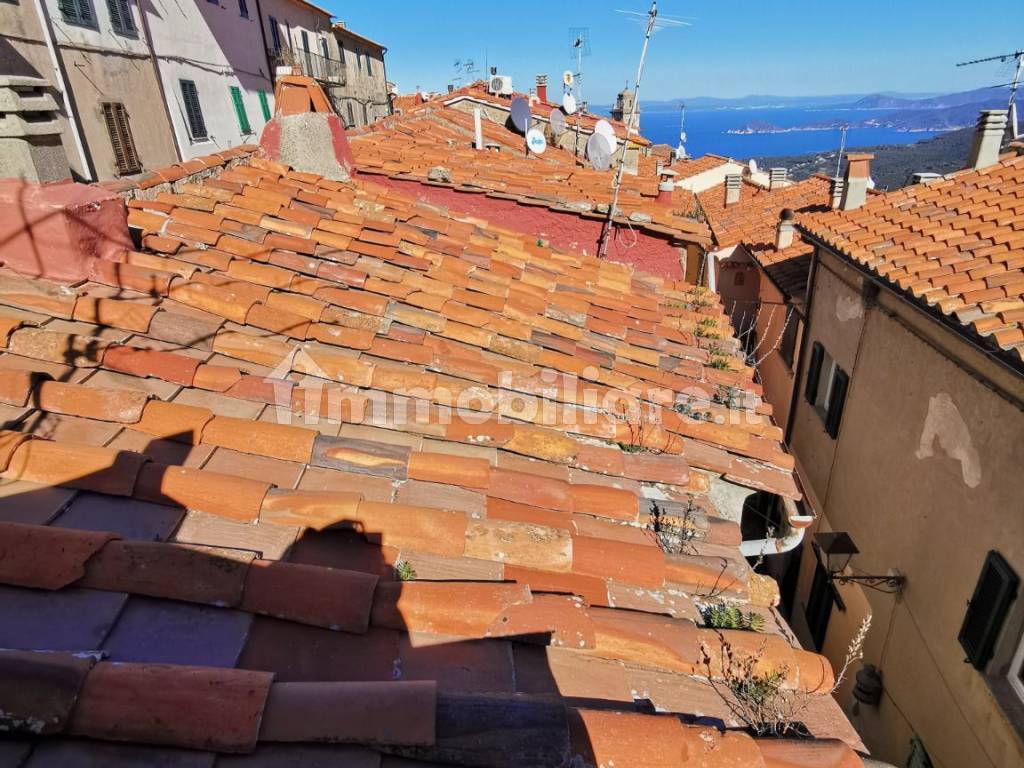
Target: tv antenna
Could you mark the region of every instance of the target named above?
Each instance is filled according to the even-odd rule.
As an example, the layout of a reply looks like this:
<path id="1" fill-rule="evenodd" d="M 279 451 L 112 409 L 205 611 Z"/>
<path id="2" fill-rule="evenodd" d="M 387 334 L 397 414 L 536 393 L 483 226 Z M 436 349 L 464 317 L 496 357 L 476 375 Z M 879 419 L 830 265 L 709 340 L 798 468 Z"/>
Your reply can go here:
<path id="1" fill-rule="evenodd" d="M 687 159 L 688 156 L 685 148 L 685 144 L 687 139 L 687 135 L 685 131 L 685 112 L 686 110 L 685 103 L 680 103 L 680 118 L 679 143 L 675 154 L 677 159 Z"/>
<path id="2" fill-rule="evenodd" d="M 646 15 L 645 32 L 635 81 L 634 97 L 626 123 L 626 134 L 622 143 L 614 178 L 612 200 L 608 210 L 608 215 L 603 227 L 598 252 L 598 258 L 606 258 L 608 243 L 620 191 L 627 149 L 635 129 L 639 105 L 639 95 L 646 57 L 651 37 L 656 31 L 683 26 L 689 26 L 689 23 L 681 19 L 670 17 L 662 17 L 660 24 L 656 0 L 652 0 L 650 8 Z M 623 12 L 630 16 L 634 12 Z"/>
<path id="3" fill-rule="evenodd" d="M 570 37 L 570 55 L 576 62 L 576 72 L 570 83 L 566 83 L 566 93 L 573 95 L 570 89 L 575 90 L 574 99 L 575 104 L 581 111 L 585 111 L 582 87 L 583 78 L 582 71 L 582 58 L 591 56 L 590 36 L 589 27 L 570 27 L 569 31 Z M 581 118 L 576 116 L 576 128 L 574 144 L 574 152 L 579 155 L 579 137 L 581 125 Z"/>
<path id="4" fill-rule="evenodd" d="M 1012 138 L 1016 141 L 1020 136 L 1018 127 L 1016 93 L 1021 82 L 1024 77 L 1024 49 L 1019 49 L 1011 53 L 972 60 L 957 63 L 956 67 L 960 67 L 996 61 L 1006 64 L 1015 61 L 1014 72 L 1010 83 L 1001 83 L 991 87 L 996 88 L 1009 86 L 1010 90 L 1008 101 L 1008 122 Z"/>
<path id="5" fill-rule="evenodd" d="M 843 153 L 844 153 L 848 129 L 849 131 L 849 125 L 844 123 L 840 128 L 841 133 L 839 150 L 837 156 L 837 164 L 835 178 L 839 178 Z"/>

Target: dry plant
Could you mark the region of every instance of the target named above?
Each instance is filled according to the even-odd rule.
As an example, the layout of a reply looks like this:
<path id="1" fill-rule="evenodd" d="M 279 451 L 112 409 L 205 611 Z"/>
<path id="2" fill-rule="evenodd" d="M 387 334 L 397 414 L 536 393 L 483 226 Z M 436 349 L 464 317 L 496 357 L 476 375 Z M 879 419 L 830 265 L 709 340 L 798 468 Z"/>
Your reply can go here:
<path id="1" fill-rule="evenodd" d="M 721 642 L 720 659 L 716 659 L 707 643 L 701 642 L 702 662 L 707 670 L 706 680 L 735 716 L 756 736 L 797 736 L 806 735 L 801 719 L 815 695 L 832 694 L 841 686 L 852 664 L 863 658 L 863 644 L 871 623 L 870 614 L 862 623 L 848 646 L 844 662 L 829 691 L 809 691 L 784 688 L 784 682 L 789 670 L 785 665 L 773 668 L 762 664 L 766 643 L 762 643 L 757 653 L 739 653 L 723 638 Z M 716 669 L 719 660 L 722 668 Z"/>
<path id="2" fill-rule="evenodd" d="M 614 416 L 625 424 L 629 432 L 629 440 L 616 443 L 624 453 L 651 453 L 657 455 L 670 452 L 674 446 L 677 439 L 676 435 L 667 432 L 662 446 L 651 445 L 651 433 L 656 431 L 657 425 L 652 421 L 644 417 L 642 406 L 637 406 L 635 414 L 630 413 L 631 409 L 628 404 L 620 400 Z"/>

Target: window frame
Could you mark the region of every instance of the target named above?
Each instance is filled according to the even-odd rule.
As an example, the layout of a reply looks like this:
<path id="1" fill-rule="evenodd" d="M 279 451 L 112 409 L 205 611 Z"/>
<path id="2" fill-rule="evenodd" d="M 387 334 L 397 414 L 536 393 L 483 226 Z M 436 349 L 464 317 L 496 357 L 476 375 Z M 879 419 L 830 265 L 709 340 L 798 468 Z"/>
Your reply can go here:
<path id="1" fill-rule="evenodd" d="M 196 83 L 192 80 L 181 78 L 179 82 L 179 91 L 181 95 L 185 114 L 185 124 L 191 143 L 202 143 L 210 140 L 209 130 L 206 124 Z M 190 86 L 193 91 L 198 120 L 204 132 L 200 135 L 196 133 L 192 113 L 189 107 L 189 97 L 186 91 L 186 84 Z"/>
<path id="2" fill-rule="evenodd" d="M 799 337 L 799 330 L 801 321 L 800 316 L 795 309 L 791 309 L 787 324 L 783 331 L 779 346 L 779 355 L 789 370 L 792 370 L 796 359 L 796 348 Z"/>
<path id="3" fill-rule="evenodd" d="M 820 342 L 815 341 L 812 346 L 809 365 L 805 382 L 804 397 L 822 421 L 829 436 L 835 440 L 838 436 L 849 388 L 850 376 L 827 351 Z"/>
<path id="4" fill-rule="evenodd" d="M 58 6 L 63 22 L 71 25 L 99 31 L 97 14 L 91 0 L 58 0 Z M 70 9 L 72 13 L 68 14 Z"/>
<path id="5" fill-rule="evenodd" d="M 111 22 L 111 26 L 114 33 L 124 37 L 139 39 L 139 32 L 133 14 L 131 0 L 107 0 L 107 7 Z"/>
<path id="6" fill-rule="evenodd" d="M 994 653 L 996 642 L 1019 592 L 1020 578 L 1003 556 L 994 548 L 987 553 L 978 575 L 978 579 L 967 606 L 957 639 L 966 656 L 965 661 L 984 673 Z M 976 612 L 980 610 L 977 606 L 990 571 L 1002 579 L 997 592 L 991 598 L 992 605 L 987 616 L 982 618 L 981 635 L 975 647 L 969 637 L 973 621 L 979 621 Z"/>

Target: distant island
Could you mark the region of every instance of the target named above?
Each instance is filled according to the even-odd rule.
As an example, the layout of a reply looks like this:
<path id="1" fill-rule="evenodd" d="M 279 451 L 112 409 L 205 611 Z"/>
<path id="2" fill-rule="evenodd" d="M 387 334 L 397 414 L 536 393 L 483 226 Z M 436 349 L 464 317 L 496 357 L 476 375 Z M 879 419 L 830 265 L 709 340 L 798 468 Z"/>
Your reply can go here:
<path id="1" fill-rule="evenodd" d="M 1008 94 L 1006 87 L 995 87 L 919 99 L 911 99 L 880 94 L 869 95 L 845 105 L 833 105 L 833 109 L 857 111 L 876 110 L 885 113 L 855 120 L 846 120 L 839 118 L 784 127 L 762 120 L 756 120 L 736 128 L 729 129 L 725 133 L 737 135 L 787 133 L 801 131 L 837 130 L 843 128 L 887 128 L 901 132 L 940 132 L 956 130 L 974 125 L 981 110 L 1005 106 Z"/>

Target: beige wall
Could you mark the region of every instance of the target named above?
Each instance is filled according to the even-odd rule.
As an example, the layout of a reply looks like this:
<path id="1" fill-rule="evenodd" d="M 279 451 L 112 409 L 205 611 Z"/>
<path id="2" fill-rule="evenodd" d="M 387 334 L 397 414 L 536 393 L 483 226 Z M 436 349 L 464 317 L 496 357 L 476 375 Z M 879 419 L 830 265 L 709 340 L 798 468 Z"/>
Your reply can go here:
<path id="1" fill-rule="evenodd" d="M 917 733 L 938 768 L 1007 768 L 1024 765 L 1024 750 L 1019 731 L 990 688 L 988 676 L 966 664 L 957 636 L 987 551 L 996 548 L 1019 574 L 1024 574 L 1024 505 L 1019 476 L 1024 460 L 1024 381 L 973 350 L 966 342 L 884 288 L 870 307 L 861 300 L 858 274 L 827 252 L 819 260 L 808 341 L 820 341 L 851 377 L 839 438 L 833 442 L 799 390 L 792 443 L 809 496 L 822 516 L 821 527 L 849 532 L 860 550 L 853 563 L 860 572 L 883 574 L 897 567 L 908 579 L 901 595 L 892 596 L 851 586 L 842 588 L 847 612 L 834 607 L 823 651 L 837 666 L 859 621 L 870 611 L 874 620 L 864 659 L 881 667 L 885 694 L 878 709 L 862 705 L 852 718 L 875 757 L 901 765 L 908 755 L 910 735 Z M 1005 654 L 1020 638 L 1023 596 L 1018 598 L 1014 614 L 1003 629 L 1001 648 L 989 670 L 993 681 L 1004 675 Z M 805 548 L 797 601 L 806 605 L 815 556 Z M 849 685 L 840 694 L 840 704 L 849 705 Z"/>
<path id="2" fill-rule="evenodd" d="M 340 56 L 345 63 L 346 76 L 344 85 L 332 85 L 329 89 L 329 94 L 339 114 L 349 125 L 362 126 L 380 119 L 390 113 L 390 103 L 387 90 L 383 49 L 349 33 L 346 29 L 335 26 L 334 33 Z M 371 62 L 371 75 L 367 70 L 367 57 Z M 350 120 L 348 108 L 350 104 L 352 108 Z"/>

